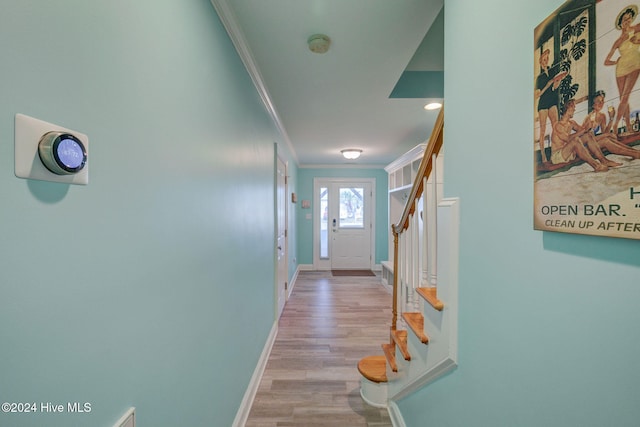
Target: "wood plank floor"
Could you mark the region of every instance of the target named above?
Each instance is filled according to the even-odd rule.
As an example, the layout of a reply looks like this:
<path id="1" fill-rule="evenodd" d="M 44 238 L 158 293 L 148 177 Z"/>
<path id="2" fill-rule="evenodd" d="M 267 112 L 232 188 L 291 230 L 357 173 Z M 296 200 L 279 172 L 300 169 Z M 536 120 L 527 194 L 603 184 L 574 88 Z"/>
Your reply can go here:
<path id="1" fill-rule="evenodd" d="M 332 277 L 331 272 L 301 272 L 296 281 L 294 289 L 281 317 L 277 336 L 247 422 L 246 427 L 322 427 L 329 426 L 352 427 L 387 427 L 392 425 L 386 409 L 375 408 L 364 403 L 359 393 L 360 376 L 357 370 L 357 363 L 363 356 L 383 354 L 380 344 L 389 341 L 389 329 L 391 318 L 391 294 L 382 287 L 379 277 Z"/>

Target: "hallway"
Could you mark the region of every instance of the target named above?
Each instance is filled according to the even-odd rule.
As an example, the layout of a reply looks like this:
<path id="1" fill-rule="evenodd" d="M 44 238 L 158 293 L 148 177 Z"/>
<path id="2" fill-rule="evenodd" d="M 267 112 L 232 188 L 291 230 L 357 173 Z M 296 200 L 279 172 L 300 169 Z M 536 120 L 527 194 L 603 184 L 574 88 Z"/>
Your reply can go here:
<path id="1" fill-rule="evenodd" d="M 360 376 L 357 369 L 357 363 L 360 358 L 372 354 L 383 354 L 379 345 L 389 340 L 389 327 L 391 319 L 391 295 L 380 285 L 380 277 L 333 277 L 329 271 L 324 272 L 300 272 L 291 297 L 287 303 L 279 323 L 279 330 L 247 422 L 246 427 L 322 427 L 329 426 L 352 427 L 389 427 L 391 423 L 386 409 L 375 408 L 363 403 L 359 393 Z"/>

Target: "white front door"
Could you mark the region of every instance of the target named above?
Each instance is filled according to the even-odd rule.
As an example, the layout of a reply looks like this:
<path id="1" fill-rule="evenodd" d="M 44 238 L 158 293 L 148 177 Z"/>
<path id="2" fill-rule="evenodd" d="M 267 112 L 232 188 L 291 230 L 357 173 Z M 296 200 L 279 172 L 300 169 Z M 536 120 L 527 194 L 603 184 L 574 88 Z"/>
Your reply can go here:
<path id="1" fill-rule="evenodd" d="M 277 305 L 277 318 L 281 316 L 286 300 L 286 293 L 288 277 L 287 270 L 286 245 L 287 245 L 286 232 L 287 211 L 286 210 L 287 203 L 286 192 L 286 165 L 278 156 L 277 165 L 277 238 L 276 244 L 277 264 L 277 281 L 276 285 Z"/>
<path id="2" fill-rule="evenodd" d="M 316 215 L 319 219 L 316 223 L 314 262 L 317 269 L 371 269 L 373 265 L 373 243 L 372 239 L 374 223 L 373 208 L 373 191 L 374 183 L 372 179 L 352 180 L 317 180 L 316 185 Z"/>

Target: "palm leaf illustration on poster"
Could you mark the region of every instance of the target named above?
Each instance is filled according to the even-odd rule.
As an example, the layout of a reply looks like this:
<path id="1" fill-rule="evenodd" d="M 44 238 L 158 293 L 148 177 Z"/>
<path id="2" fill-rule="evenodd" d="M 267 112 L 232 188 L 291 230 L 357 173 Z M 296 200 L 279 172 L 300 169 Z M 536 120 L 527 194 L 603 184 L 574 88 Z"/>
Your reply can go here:
<path id="1" fill-rule="evenodd" d="M 640 81 L 640 18 L 638 14 L 638 4 L 614 0 L 569 0 L 534 29 L 534 162 L 535 168 L 534 191 L 534 229 L 541 230 L 636 239 L 640 239 Z"/>

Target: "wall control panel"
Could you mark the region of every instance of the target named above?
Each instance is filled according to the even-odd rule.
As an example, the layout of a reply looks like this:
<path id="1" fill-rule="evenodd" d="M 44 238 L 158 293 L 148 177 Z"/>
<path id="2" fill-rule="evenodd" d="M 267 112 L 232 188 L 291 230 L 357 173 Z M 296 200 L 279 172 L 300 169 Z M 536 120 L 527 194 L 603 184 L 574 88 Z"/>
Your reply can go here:
<path id="1" fill-rule="evenodd" d="M 84 185 L 88 184 L 88 137 L 81 133 L 68 129 L 21 114 L 17 114 L 15 118 L 15 175 L 20 178 Z"/>

